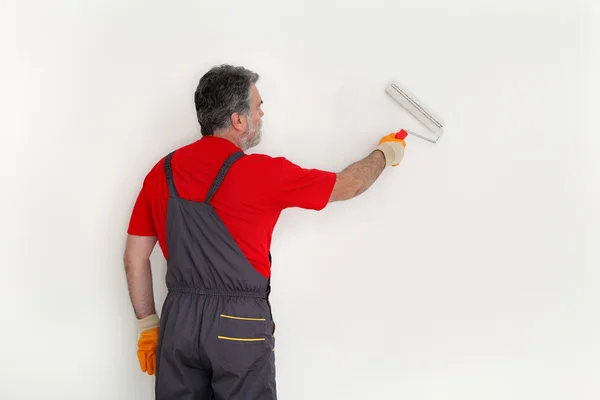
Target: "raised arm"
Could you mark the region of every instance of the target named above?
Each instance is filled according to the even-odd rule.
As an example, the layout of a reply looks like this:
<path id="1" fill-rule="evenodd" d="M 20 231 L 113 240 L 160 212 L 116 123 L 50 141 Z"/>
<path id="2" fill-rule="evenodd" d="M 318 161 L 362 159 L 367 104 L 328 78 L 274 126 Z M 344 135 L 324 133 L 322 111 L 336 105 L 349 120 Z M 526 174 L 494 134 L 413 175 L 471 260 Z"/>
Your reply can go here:
<path id="1" fill-rule="evenodd" d="M 366 191 L 377 179 L 386 166 L 398 166 L 404 155 L 404 141 L 394 137 L 395 134 L 390 134 L 382 138 L 377 148 L 366 157 L 350 165 L 337 174 L 337 178 L 329 202 L 348 200 L 357 196 Z"/>

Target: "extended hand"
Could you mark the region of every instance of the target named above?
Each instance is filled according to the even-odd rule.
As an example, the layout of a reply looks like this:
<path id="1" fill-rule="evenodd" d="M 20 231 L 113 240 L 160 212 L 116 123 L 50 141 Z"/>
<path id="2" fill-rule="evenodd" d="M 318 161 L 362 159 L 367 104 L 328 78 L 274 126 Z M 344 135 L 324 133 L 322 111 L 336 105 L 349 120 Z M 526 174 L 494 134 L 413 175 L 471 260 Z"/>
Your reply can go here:
<path id="1" fill-rule="evenodd" d="M 378 150 L 382 151 L 385 157 L 387 166 L 398 166 L 404 155 L 404 149 L 406 145 L 405 141 L 400 137 L 406 137 L 406 135 L 401 134 L 400 132 L 392 133 L 385 136 L 381 139 L 377 148 Z"/>

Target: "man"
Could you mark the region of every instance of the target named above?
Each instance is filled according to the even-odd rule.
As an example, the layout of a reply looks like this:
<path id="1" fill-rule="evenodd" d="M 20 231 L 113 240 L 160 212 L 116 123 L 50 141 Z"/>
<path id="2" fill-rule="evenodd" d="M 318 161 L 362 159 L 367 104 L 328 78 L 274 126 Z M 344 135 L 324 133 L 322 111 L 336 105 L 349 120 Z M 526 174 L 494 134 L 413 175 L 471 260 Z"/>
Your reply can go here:
<path id="1" fill-rule="evenodd" d="M 138 334 L 138 357 L 142 371 L 156 375 L 156 399 L 241 399 L 245 400 L 276 399 L 274 352 L 274 324 L 269 303 L 271 258 L 270 249 L 272 232 L 282 210 L 292 207 L 321 210 L 330 202 L 352 199 L 368 189 L 386 166 L 397 165 L 404 155 L 404 143 L 387 134 L 369 155 L 338 173 L 302 168 L 283 158 L 258 154 L 246 155 L 245 151 L 257 145 L 261 139 L 262 100 L 256 85 L 259 75 L 244 68 L 225 65 L 213 68 L 200 79 L 195 95 L 195 102 L 202 138 L 165 156 L 147 174 L 131 215 L 124 259 L 129 292 L 137 320 Z M 155 308 L 149 257 L 157 241 L 167 261 L 166 283 L 168 291 L 159 320 Z"/>

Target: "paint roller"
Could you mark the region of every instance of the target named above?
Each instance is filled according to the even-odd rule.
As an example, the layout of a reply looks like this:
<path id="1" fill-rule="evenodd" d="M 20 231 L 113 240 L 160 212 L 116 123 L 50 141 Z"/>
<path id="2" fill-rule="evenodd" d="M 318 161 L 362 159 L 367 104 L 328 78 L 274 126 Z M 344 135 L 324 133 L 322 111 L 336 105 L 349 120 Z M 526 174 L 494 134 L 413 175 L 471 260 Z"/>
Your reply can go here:
<path id="1" fill-rule="evenodd" d="M 443 132 L 443 127 L 444 123 L 442 119 L 437 113 L 427 106 L 421 101 L 411 92 L 404 86 L 394 80 L 386 88 L 386 93 L 403 107 L 407 111 L 430 131 L 416 132 L 404 129 L 398 132 L 396 137 L 399 139 L 404 139 L 408 133 L 433 143 L 437 142 Z"/>

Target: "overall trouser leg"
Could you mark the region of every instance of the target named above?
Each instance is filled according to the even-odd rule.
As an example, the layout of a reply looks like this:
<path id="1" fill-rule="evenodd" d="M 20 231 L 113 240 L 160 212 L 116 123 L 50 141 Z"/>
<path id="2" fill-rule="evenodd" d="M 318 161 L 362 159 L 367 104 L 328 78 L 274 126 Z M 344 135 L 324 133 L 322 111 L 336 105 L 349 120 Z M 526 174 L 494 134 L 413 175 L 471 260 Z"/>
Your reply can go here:
<path id="1" fill-rule="evenodd" d="M 157 352 L 156 377 L 155 391 L 157 400 L 177 399 L 186 400 L 213 399 L 213 393 L 211 385 L 212 373 L 210 369 L 203 361 L 199 349 L 199 335 L 201 331 L 201 318 L 204 300 L 203 298 L 170 291 L 167 296 L 163 307 Z"/>

